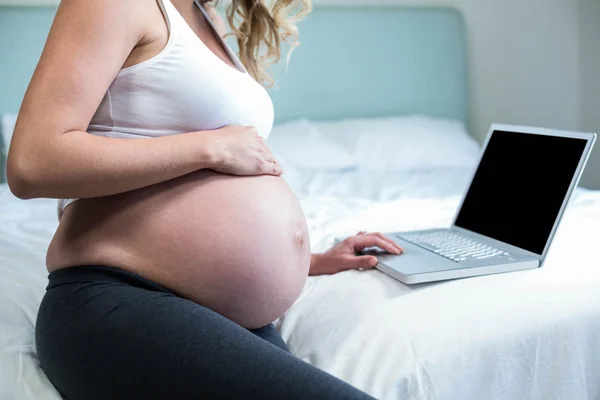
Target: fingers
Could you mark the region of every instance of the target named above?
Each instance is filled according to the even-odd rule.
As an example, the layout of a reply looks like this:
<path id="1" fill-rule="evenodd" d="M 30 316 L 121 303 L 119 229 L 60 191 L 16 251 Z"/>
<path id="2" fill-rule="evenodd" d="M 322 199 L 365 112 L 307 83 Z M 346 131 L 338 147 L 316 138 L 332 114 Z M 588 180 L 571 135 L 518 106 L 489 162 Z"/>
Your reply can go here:
<path id="1" fill-rule="evenodd" d="M 403 248 L 396 243 L 391 239 L 387 237 L 381 233 L 377 232 L 373 233 L 368 233 L 365 231 L 359 231 L 356 236 L 360 236 L 369 235 L 376 236 L 384 240 L 384 241 L 388 242 L 395 247 L 401 252 L 403 252 Z"/>
<path id="2" fill-rule="evenodd" d="M 382 233 L 377 232 L 375 233 L 371 233 L 368 235 L 373 235 L 378 237 L 389 243 L 399 250 L 401 252 L 403 252 L 403 248 L 396 243 L 391 239 L 382 234 Z"/>
<path id="3" fill-rule="evenodd" d="M 346 256 L 340 264 L 343 270 L 360 269 L 373 269 L 378 263 L 378 259 L 374 256 L 355 256 Z"/>
<path id="4" fill-rule="evenodd" d="M 251 127 L 257 138 L 260 142 L 260 149 L 262 158 L 264 163 L 263 164 L 264 168 L 262 173 L 278 176 L 282 175 L 283 171 L 276 159 L 267 145 L 266 140 L 262 137 L 258 136 L 258 132 L 255 128 Z"/>
<path id="5" fill-rule="evenodd" d="M 276 159 L 275 158 L 271 153 L 267 151 L 264 155 L 264 161 L 271 163 L 277 163 Z"/>
<path id="6" fill-rule="evenodd" d="M 262 147 L 261 149 L 263 158 L 267 161 L 277 163 L 277 161 L 275 157 L 269 148 L 266 144 L 266 143 L 263 139 L 262 143 Z"/>
<path id="7" fill-rule="evenodd" d="M 267 149 L 265 149 L 264 158 L 265 161 L 272 163 L 277 163 L 277 161 L 274 155 Z"/>
<path id="8" fill-rule="evenodd" d="M 252 135 L 259 138 L 263 139 L 259 134 L 258 130 L 256 127 L 252 126 L 247 126 L 245 127 L 244 127 L 246 131 L 247 132 Z"/>
<path id="9" fill-rule="evenodd" d="M 282 175 L 283 171 L 281 167 L 272 153 L 262 138 L 260 138 L 261 142 L 260 146 L 258 150 L 259 151 L 258 156 L 261 161 L 259 163 L 261 167 L 259 172 L 261 172 L 264 174 L 268 174 L 278 176 Z"/>
<path id="10" fill-rule="evenodd" d="M 263 160 L 259 162 L 258 170 L 258 174 L 262 174 L 279 176 L 282 175 L 283 171 L 281 166 L 276 162 L 278 161 L 267 161 Z"/>
<path id="11" fill-rule="evenodd" d="M 366 234 L 364 235 L 358 235 L 350 239 L 353 247 L 355 251 L 359 252 L 369 247 L 378 247 L 392 254 L 402 254 L 402 249 L 397 245 L 388 239 L 374 234 Z"/>

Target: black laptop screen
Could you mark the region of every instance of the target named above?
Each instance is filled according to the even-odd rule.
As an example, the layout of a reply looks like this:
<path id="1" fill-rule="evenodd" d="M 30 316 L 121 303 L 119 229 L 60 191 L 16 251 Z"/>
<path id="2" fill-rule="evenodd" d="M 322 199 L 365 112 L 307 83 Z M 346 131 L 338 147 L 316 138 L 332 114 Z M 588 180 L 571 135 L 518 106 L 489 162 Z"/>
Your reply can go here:
<path id="1" fill-rule="evenodd" d="M 550 235 L 587 143 L 584 139 L 568 138 L 542 135 L 500 131 L 495 131 L 492 135 L 456 220 L 455 225 L 527 250 L 537 254 L 542 254 Z"/>

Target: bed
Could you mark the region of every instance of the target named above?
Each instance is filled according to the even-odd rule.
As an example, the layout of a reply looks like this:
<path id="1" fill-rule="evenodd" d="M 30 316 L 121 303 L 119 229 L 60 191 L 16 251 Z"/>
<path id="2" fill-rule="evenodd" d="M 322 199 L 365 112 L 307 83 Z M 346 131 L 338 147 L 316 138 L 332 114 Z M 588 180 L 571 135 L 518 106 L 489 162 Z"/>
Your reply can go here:
<path id="1" fill-rule="evenodd" d="M 302 26 L 302 46 L 294 53 L 290 67 L 277 66 L 274 71 L 280 83 L 272 94 L 279 119 L 268 142 L 285 169 L 284 177 L 298 196 L 308 221 L 313 252 L 324 251 L 338 237 L 362 231 L 391 231 L 448 226 L 477 161 L 479 145 L 468 132 L 468 95 L 464 29 L 461 17 L 452 9 L 320 7 Z M 382 399 L 439 400 L 600 399 L 600 257 L 595 250 L 600 233 L 600 192 L 578 188 L 567 210 L 543 269 L 436 283 L 407 286 L 379 272 L 352 271 L 330 276 L 309 278 L 301 296 L 276 325 L 293 354 Z M 37 364 L 33 335 L 37 309 L 46 285 L 45 251 L 57 225 L 54 200 L 41 199 L 22 201 L 15 198 L 4 183 L 0 188 L 0 399 L 55 399 L 60 398 Z M 4 117 L 4 143 L 9 143 L 12 117 Z"/>

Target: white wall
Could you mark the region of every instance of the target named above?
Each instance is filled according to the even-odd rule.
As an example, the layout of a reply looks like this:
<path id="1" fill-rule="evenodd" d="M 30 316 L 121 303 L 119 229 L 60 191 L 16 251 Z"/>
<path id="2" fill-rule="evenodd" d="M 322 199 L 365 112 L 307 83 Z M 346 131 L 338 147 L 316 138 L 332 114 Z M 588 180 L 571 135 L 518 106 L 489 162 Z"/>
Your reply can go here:
<path id="1" fill-rule="evenodd" d="M 580 60 L 581 66 L 580 93 L 580 120 L 582 129 L 596 132 L 600 134 L 600 22 L 600 0 L 581 0 L 580 17 Z M 583 184 L 589 187 L 600 188 L 600 141 L 598 141 L 593 156 L 589 162 Z"/>
<path id="2" fill-rule="evenodd" d="M 600 132 L 600 115 L 596 110 L 600 109 L 600 88 L 588 84 L 590 80 L 598 81 L 595 71 L 600 69 L 598 48 L 600 41 L 600 0 L 314 0 L 315 4 L 400 5 L 429 6 L 451 6 L 461 11 L 465 18 L 467 28 L 470 77 L 471 131 L 476 138 L 483 140 L 492 122 L 499 122 L 567 129 L 588 129 Z M 584 177 L 583 184 L 600 189 L 600 144 Z M 582 75 L 582 60 L 579 52 L 585 52 L 596 45 L 595 55 L 588 55 L 583 60 L 586 72 Z M 581 103 L 588 106 L 584 114 L 587 124 L 582 124 Z M 586 21 L 585 28 L 581 28 L 582 16 Z M 580 34 L 585 39 L 580 44 Z M 579 2 L 586 2 L 585 7 Z"/>

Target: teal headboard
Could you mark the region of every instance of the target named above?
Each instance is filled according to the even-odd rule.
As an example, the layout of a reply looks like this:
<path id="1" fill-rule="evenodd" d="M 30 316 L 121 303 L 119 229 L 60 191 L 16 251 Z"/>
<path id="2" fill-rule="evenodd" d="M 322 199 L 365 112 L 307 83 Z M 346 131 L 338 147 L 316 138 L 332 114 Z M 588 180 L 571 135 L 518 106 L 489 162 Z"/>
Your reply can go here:
<path id="1" fill-rule="evenodd" d="M 363 7 L 338 7 L 319 7 L 305 20 L 300 23 L 301 46 L 294 52 L 286 75 L 284 62 L 272 69 L 280 87 L 271 91 L 279 121 L 300 117 L 323 119 L 415 113 L 467 120 L 467 68 L 465 50 L 465 37 L 462 18 L 457 11 L 447 8 Z M 53 9 L 49 7 L 0 7 L 0 113 L 16 112 L 43 46 L 53 15 Z"/>
<path id="2" fill-rule="evenodd" d="M 17 113 L 23 96 L 43 48 L 54 14 L 54 9 L 50 7 L 16 7 L 0 6 L 0 114 L 7 113 Z"/>
<path id="3" fill-rule="evenodd" d="M 320 7 L 300 24 L 300 46 L 294 52 L 286 75 L 282 63 L 272 69 L 280 87 L 271 91 L 278 122 L 303 117 L 315 119 L 332 119 L 421 113 L 432 116 L 467 120 L 468 104 L 466 42 L 462 17 L 456 10 L 446 8 L 364 7 Z"/>

